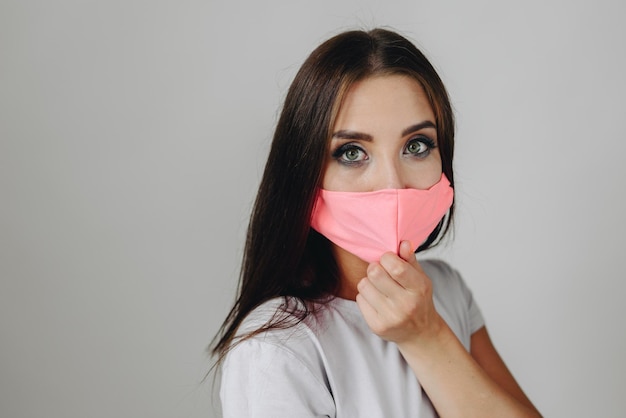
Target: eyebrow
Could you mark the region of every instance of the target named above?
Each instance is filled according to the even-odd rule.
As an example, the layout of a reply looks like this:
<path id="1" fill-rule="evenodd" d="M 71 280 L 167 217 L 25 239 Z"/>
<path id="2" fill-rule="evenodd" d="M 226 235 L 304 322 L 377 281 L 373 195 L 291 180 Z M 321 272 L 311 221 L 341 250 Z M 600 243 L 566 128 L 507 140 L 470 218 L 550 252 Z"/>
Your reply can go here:
<path id="1" fill-rule="evenodd" d="M 373 138 L 370 134 L 362 133 L 357 131 L 345 130 L 340 130 L 332 134 L 333 139 L 360 140 L 372 142 Z M 408 127 L 402 131 L 402 136 L 405 136 L 422 129 L 428 128 L 432 128 L 436 129 L 436 125 L 432 121 L 428 120 Z"/>
<path id="2" fill-rule="evenodd" d="M 432 121 L 428 120 L 411 126 L 407 128 L 402 131 L 402 136 L 405 136 L 417 131 L 422 130 L 420 129 L 431 128 L 436 129 L 436 126 Z"/>
<path id="3" fill-rule="evenodd" d="M 355 131 L 347 130 L 339 130 L 332 135 L 332 138 L 341 139 L 353 140 L 357 140 L 372 141 L 373 137 L 368 134 Z"/>

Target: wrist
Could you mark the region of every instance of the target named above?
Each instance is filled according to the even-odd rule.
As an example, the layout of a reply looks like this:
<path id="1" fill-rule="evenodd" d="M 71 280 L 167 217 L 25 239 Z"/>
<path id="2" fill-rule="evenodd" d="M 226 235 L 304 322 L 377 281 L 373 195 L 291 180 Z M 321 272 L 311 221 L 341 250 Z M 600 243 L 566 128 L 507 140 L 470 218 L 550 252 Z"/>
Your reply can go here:
<path id="1" fill-rule="evenodd" d="M 419 334 L 412 338 L 408 338 L 402 341 L 396 343 L 400 351 L 407 361 L 409 357 L 421 363 L 434 360 L 438 357 L 446 352 L 446 348 L 459 343 L 456 337 L 443 318 L 438 313 L 433 321 L 432 321 L 428 331 Z"/>

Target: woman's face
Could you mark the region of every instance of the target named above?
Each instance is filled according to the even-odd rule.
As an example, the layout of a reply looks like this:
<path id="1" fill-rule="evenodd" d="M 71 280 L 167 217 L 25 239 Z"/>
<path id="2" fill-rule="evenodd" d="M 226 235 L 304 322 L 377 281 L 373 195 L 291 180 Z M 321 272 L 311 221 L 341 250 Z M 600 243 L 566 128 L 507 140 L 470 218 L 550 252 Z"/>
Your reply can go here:
<path id="1" fill-rule="evenodd" d="M 333 130 L 330 147 L 330 156 L 327 161 L 322 188 L 333 191 L 362 192 L 384 189 L 398 189 L 405 188 L 428 189 L 440 180 L 442 171 L 441 158 L 437 146 L 437 139 L 434 113 L 420 84 L 409 76 L 391 75 L 367 78 L 354 84 L 348 91 L 341 105 Z"/>

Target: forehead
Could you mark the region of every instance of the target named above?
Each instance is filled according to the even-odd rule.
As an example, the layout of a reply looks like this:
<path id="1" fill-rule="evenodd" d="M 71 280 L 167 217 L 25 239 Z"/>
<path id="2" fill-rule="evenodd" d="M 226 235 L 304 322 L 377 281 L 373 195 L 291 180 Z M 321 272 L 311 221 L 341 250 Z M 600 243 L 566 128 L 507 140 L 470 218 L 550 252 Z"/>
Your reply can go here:
<path id="1" fill-rule="evenodd" d="M 334 131 L 342 129 L 367 130 L 373 130 L 381 128 L 394 126 L 400 128 L 397 124 L 406 126 L 427 120 L 435 122 L 433 110 L 421 84 L 412 77 L 401 75 L 387 75 L 366 78 L 355 83 L 348 89 L 341 103 L 335 122 Z"/>

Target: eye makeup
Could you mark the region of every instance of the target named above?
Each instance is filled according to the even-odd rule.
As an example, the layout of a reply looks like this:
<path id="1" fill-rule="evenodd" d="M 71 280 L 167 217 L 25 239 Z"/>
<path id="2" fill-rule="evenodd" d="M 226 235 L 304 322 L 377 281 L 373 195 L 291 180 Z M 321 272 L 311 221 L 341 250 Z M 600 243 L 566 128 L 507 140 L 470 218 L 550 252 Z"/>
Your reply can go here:
<path id="1" fill-rule="evenodd" d="M 404 149 L 404 153 L 418 158 L 424 158 L 429 155 L 431 150 L 437 147 L 436 143 L 430 138 L 424 135 L 417 135 L 408 140 L 406 144 Z M 418 146 L 417 150 L 412 149 L 414 145 Z"/>
<path id="2" fill-rule="evenodd" d="M 348 165 L 353 165 L 358 164 L 369 158 L 364 150 L 353 142 L 348 142 L 337 147 L 331 154 L 332 158 L 343 164 Z"/>

